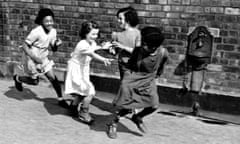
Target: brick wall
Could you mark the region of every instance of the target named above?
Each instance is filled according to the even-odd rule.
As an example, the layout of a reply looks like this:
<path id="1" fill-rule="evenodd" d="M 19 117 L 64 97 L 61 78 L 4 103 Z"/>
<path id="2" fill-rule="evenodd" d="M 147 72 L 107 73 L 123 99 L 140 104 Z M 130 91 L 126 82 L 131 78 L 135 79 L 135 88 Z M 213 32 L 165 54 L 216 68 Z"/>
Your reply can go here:
<path id="1" fill-rule="evenodd" d="M 8 61 L 20 61 L 20 51 L 18 47 L 28 33 L 34 26 L 33 22 L 40 7 L 47 7 L 52 8 L 56 16 L 56 27 L 60 36 L 64 43 L 57 53 L 51 54 L 51 58 L 57 63 L 57 67 L 65 68 L 67 60 L 69 59 L 69 54 L 79 40 L 78 33 L 81 23 L 87 19 L 93 19 L 100 23 L 101 29 L 101 39 L 109 39 L 111 31 L 118 30 L 115 14 L 118 9 L 130 5 L 137 9 L 141 22 L 140 28 L 146 25 L 155 25 L 162 28 L 167 38 L 164 45 L 170 51 L 170 60 L 163 75 L 158 82 L 162 85 L 174 87 L 182 87 L 183 76 L 173 75 L 174 71 L 183 58 L 186 51 L 187 43 L 187 35 L 189 31 L 189 27 L 193 27 L 201 25 L 213 28 L 218 28 L 220 31 L 220 36 L 214 38 L 212 57 L 211 63 L 221 67 L 220 71 L 215 70 L 207 71 L 205 82 L 204 91 L 217 93 L 240 96 L 240 49 L 239 44 L 240 16 L 240 1 L 236 0 L 90 0 L 86 1 L 74 0 L 20 0 L 0 0 L 0 51 L 0 61 L 4 63 Z M 117 66 L 116 61 L 112 67 L 105 68 L 102 63 L 94 62 L 92 65 L 92 72 L 95 73 L 105 74 L 105 76 L 118 76 Z"/>

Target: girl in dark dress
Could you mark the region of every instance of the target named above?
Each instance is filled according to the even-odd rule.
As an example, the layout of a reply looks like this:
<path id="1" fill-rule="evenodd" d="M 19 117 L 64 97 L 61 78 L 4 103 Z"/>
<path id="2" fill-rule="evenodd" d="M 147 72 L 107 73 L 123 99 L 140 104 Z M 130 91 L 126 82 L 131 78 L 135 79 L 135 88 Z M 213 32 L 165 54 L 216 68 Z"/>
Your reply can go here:
<path id="1" fill-rule="evenodd" d="M 129 61 L 128 62 L 128 69 L 125 73 L 120 86 L 119 92 L 117 96 L 112 103 L 120 109 L 110 124 L 108 124 L 108 128 L 107 133 L 110 138 L 117 138 L 117 125 L 121 117 L 125 116 L 133 111 L 131 109 L 143 108 L 143 110 L 133 115 L 131 119 L 136 125 L 140 131 L 144 133 L 146 132 L 146 128 L 144 124 L 142 118 L 154 112 L 158 108 L 159 102 L 159 98 L 157 92 L 157 88 L 155 80 L 156 77 L 161 75 L 162 71 L 163 71 L 164 65 L 168 58 L 168 54 L 167 50 L 160 46 L 164 40 L 164 36 L 161 32 L 161 30 L 155 27 L 146 27 L 141 30 L 142 40 L 142 46 L 135 48 Z"/>

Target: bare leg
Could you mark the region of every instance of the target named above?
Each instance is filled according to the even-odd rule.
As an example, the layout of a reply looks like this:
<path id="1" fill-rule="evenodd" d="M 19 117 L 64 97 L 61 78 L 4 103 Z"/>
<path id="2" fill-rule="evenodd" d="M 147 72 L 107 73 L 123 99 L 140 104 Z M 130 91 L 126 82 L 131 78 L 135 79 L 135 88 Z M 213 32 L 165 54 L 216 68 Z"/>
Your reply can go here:
<path id="1" fill-rule="evenodd" d="M 60 83 L 57 78 L 53 71 L 54 70 L 51 70 L 49 71 L 45 74 L 48 79 L 51 83 L 53 87 L 57 94 L 59 102 L 58 100 L 58 103 L 59 105 L 65 108 L 69 108 L 69 107 L 65 100 L 63 100 L 62 95 L 62 91 Z"/>

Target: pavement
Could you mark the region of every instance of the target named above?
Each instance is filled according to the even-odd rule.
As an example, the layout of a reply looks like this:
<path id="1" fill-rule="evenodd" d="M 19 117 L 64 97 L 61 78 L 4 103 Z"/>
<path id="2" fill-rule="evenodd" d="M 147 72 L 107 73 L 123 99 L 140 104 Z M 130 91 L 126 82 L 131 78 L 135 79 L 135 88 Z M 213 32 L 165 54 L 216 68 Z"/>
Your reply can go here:
<path id="1" fill-rule="evenodd" d="M 12 80 L 5 79 L 1 79 L 0 82 L 0 144 L 83 144 L 164 144 L 240 144 L 240 125 L 221 121 L 216 121 L 202 117 L 196 117 L 179 113 L 174 113 L 169 111 L 169 107 L 162 104 L 159 110 L 143 120 L 148 128 L 148 133 L 143 135 L 129 119 L 130 115 L 122 119 L 118 129 L 118 139 L 111 139 L 106 136 L 106 124 L 111 120 L 114 110 L 111 104 L 114 94 L 98 91 L 95 99 L 94 99 L 90 108 L 90 111 L 96 122 L 92 125 L 86 125 L 69 116 L 69 111 L 57 105 L 56 95 L 49 83 L 42 82 L 37 86 L 24 85 L 24 92 L 19 92 L 14 88 L 14 84 Z M 71 98 L 66 96 L 65 96 L 67 100 Z"/>

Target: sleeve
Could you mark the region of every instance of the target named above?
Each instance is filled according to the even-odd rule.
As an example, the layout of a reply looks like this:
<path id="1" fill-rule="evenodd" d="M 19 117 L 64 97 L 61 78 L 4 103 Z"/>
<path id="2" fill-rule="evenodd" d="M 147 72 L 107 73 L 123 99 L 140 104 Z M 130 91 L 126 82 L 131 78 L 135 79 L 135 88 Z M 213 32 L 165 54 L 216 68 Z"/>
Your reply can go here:
<path id="1" fill-rule="evenodd" d="M 32 45 L 33 43 L 37 41 L 39 36 L 38 37 L 39 31 L 38 33 L 37 29 L 33 29 L 28 35 L 25 40 L 25 41 L 28 45 Z"/>

